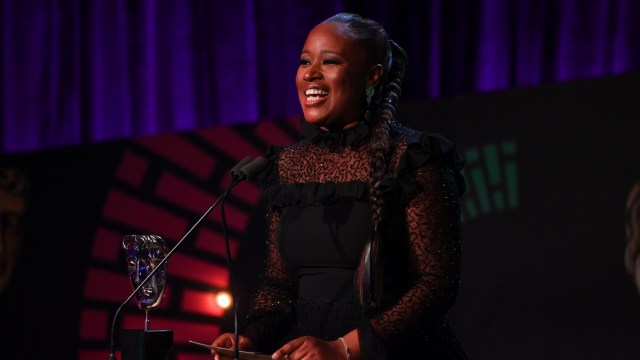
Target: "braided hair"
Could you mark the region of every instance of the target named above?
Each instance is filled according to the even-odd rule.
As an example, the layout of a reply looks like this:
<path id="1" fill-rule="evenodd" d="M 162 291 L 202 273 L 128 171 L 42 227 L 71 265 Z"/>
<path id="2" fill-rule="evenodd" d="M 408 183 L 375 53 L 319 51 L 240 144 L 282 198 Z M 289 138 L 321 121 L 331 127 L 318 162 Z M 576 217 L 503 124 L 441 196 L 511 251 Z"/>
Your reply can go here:
<path id="1" fill-rule="evenodd" d="M 393 41 L 389 39 L 388 35 L 382 26 L 378 23 L 355 14 L 341 13 L 326 19 L 324 23 L 337 23 L 343 25 L 344 33 L 347 37 L 361 45 L 365 49 L 372 64 L 380 64 L 383 68 L 383 76 L 376 86 L 374 95 L 368 107 L 366 119 L 372 130 L 368 148 L 370 167 L 370 174 L 369 178 L 373 228 L 372 235 L 363 252 L 356 274 L 355 284 L 361 303 L 367 307 L 375 308 L 379 303 L 382 287 L 382 262 L 381 258 L 382 242 L 380 235 L 380 227 L 384 218 L 384 199 L 379 184 L 388 172 L 388 157 L 390 146 L 389 122 L 393 120 L 395 111 L 401 92 L 401 81 L 404 76 L 407 59 L 405 51 Z"/>

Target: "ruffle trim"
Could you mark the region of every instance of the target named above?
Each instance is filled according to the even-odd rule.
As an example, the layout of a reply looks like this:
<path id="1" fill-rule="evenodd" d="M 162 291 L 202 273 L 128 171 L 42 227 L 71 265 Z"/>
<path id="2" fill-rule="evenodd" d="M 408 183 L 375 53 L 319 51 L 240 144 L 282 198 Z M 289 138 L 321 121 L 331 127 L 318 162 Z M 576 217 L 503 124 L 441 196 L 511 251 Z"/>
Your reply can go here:
<path id="1" fill-rule="evenodd" d="M 355 182 L 337 183 L 307 183 L 288 185 L 283 185 L 273 186 L 263 190 L 263 199 L 268 203 L 271 208 L 304 206 L 311 205 L 322 205 L 333 204 L 343 202 L 350 202 L 356 200 L 365 201 L 369 201 L 369 185 L 362 182 L 354 181 Z"/>
<path id="2" fill-rule="evenodd" d="M 401 157 L 397 169 L 397 173 L 395 177 L 389 176 L 385 176 L 382 181 L 378 185 L 387 199 L 398 199 L 403 203 L 407 202 L 413 195 L 421 190 L 416 178 L 416 174 L 418 170 L 429 162 L 444 161 L 446 165 L 452 168 L 459 195 L 462 195 L 466 190 L 466 184 L 464 178 L 460 172 L 464 166 L 464 162 L 456 150 L 455 144 L 439 134 L 435 133 L 433 134 L 423 133 L 401 127 L 401 131 L 408 131 L 409 140 L 405 152 Z"/>
<path id="3" fill-rule="evenodd" d="M 455 144 L 439 134 L 426 134 L 392 124 L 393 129 L 402 132 L 407 132 L 409 137 L 406 151 L 400 158 L 395 177 L 387 176 L 378 184 L 387 200 L 405 202 L 422 189 L 416 179 L 416 172 L 430 161 L 443 161 L 453 169 L 454 177 L 460 196 L 466 191 L 465 179 L 460 172 L 465 163 L 456 151 Z M 356 200 L 369 201 L 369 184 L 358 181 L 339 183 L 319 183 L 315 182 L 286 185 L 280 185 L 279 180 L 277 162 L 280 153 L 285 148 L 278 146 L 271 146 L 266 155 L 269 160 L 269 165 L 267 169 L 258 179 L 262 188 L 262 196 L 270 208 L 297 206 L 330 204 Z"/>
<path id="4" fill-rule="evenodd" d="M 355 126 L 347 130 L 331 131 L 325 131 L 314 125 L 308 123 L 302 118 L 301 123 L 304 137 L 313 144 L 319 147 L 326 148 L 333 148 L 337 146 L 349 146 L 357 142 L 366 138 L 370 132 L 369 126 L 363 121 L 358 122 Z"/>

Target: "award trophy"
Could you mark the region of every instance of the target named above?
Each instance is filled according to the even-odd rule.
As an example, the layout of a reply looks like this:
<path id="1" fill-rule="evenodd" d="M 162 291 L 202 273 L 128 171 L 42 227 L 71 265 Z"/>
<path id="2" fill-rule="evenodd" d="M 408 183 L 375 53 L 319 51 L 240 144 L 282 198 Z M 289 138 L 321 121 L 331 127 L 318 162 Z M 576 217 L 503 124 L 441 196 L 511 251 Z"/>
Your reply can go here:
<path id="1" fill-rule="evenodd" d="M 146 283 L 134 294 L 138 307 L 145 311 L 145 319 L 144 330 L 138 330 L 126 329 L 122 331 L 122 356 L 123 360 L 133 359 L 138 360 L 163 359 L 171 359 L 171 349 L 173 341 L 173 332 L 169 330 L 150 330 L 149 311 L 159 306 L 163 298 L 166 281 L 166 261 Z M 123 249 L 125 250 L 129 276 L 134 290 L 138 287 L 157 266 L 168 252 L 166 243 L 159 235 L 126 235 L 123 239 Z"/>

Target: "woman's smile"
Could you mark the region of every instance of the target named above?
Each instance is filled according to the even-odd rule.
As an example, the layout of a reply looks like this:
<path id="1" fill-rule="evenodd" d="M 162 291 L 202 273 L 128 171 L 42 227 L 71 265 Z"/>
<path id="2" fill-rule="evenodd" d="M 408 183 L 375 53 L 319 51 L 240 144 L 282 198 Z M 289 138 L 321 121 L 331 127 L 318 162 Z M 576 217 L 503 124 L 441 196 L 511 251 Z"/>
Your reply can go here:
<path id="1" fill-rule="evenodd" d="M 305 119 L 309 123 L 323 128 L 340 129 L 358 120 L 364 111 L 366 105 L 365 94 L 370 68 L 367 61 L 367 53 L 364 48 L 344 35 L 344 29 L 341 24 L 331 23 L 324 23 L 315 27 L 308 36 L 300 57 L 300 63 L 296 78 L 299 99 Z"/>

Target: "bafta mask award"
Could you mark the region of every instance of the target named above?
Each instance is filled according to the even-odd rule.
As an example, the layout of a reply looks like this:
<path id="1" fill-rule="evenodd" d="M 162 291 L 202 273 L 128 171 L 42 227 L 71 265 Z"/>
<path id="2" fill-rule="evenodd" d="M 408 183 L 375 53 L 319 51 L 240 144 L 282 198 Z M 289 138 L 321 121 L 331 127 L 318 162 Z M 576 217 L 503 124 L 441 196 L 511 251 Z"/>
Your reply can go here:
<path id="1" fill-rule="evenodd" d="M 166 255 L 168 250 L 166 243 L 159 235 L 126 235 L 123 239 L 123 249 L 125 249 L 128 268 L 128 272 L 133 288 L 137 288 L 140 284 L 157 266 Z M 145 311 L 145 331 L 149 331 L 149 310 L 156 308 L 160 305 L 164 292 L 166 280 L 166 262 L 162 266 L 153 276 L 135 295 L 136 300 L 139 308 Z"/>

